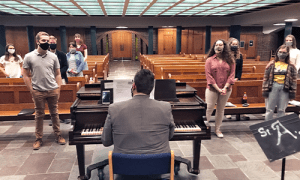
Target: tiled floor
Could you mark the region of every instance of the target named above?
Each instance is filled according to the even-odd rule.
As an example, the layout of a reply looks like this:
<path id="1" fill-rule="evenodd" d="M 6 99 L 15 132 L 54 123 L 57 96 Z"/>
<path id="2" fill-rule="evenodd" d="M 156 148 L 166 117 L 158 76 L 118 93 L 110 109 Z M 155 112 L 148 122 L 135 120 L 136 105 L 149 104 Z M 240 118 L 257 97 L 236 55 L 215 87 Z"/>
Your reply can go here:
<path id="1" fill-rule="evenodd" d="M 44 128 L 43 147 L 37 151 L 32 150 L 32 145 L 35 139 L 34 132 L 34 121 L 8 121 L 0 122 L 0 180 L 76 180 L 78 175 L 78 167 L 75 146 L 65 145 L 59 145 L 54 142 L 54 135 L 52 131 L 52 127 L 48 126 L 49 120 L 44 120 Z M 262 151 L 249 129 L 250 125 L 262 122 L 263 116 L 259 115 L 250 115 L 251 121 L 235 121 L 235 118 L 224 121 L 221 129 L 224 134 L 224 138 L 220 139 L 213 135 L 211 140 L 202 141 L 200 167 L 201 172 L 198 176 L 187 173 L 185 165 L 182 166 L 178 176 L 174 179 L 193 180 L 199 179 L 206 180 L 279 180 L 281 176 L 281 160 L 270 163 Z M 135 73 L 139 68 L 139 62 L 111 62 L 111 71 L 110 78 L 114 78 L 132 79 Z M 86 165 L 99 161 L 107 157 L 107 151 L 112 149 L 113 147 L 106 148 L 101 145 L 85 145 Z M 286 180 L 300 180 L 300 153 L 288 156 L 286 162 Z M 171 141 L 171 149 L 175 150 L 175 155 L 187 158 L 192 160 L 192 141 Z M 68 140 L 68 133 L 70 130 L 70 124 L 61 124 L 61 130 L 64 137 Z M 94 171 L 92 180 L 97 179 Z M 214 123 L 211 122 L 212 130 L 214 132 Z M 108 172 L 107 166 L 104 172 Z M 109 179 L 106 175 L 105 179 Z"/>

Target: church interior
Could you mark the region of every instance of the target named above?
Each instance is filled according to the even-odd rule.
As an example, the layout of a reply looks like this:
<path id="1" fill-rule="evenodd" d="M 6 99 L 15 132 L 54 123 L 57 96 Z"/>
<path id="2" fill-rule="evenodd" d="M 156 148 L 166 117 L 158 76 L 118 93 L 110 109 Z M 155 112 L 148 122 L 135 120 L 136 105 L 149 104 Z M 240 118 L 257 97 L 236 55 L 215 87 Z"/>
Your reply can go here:
<path id="1" fill-rule="evenodd" d="M 87 51 L 81 55 L 86 58 L 88 70 L 83 70 L 83 77 L 68 77 L 68 83 L 62 85 L 58 102 L 61 135 L 66 139 L 66 145 L 60 145 L 55 142 L 55 135 L 52 128 L 50 115 L 46 104 L 46 113 L 43 123 L 43 144 L 39 150 L 33 150 L 32 145 L 35 141 L 35 114 L 19 115 L 21 110 L 35 108 L 32 96 L 22 78 L 7 78 L 4 72 L 0 71 L 0 180 L 78 180 L 84 172 L 80 171 L 78 148 L 83 147 L 83 168 L 108 158 L 107 152 L 113 150 L 113 146 L 105 147 L 100 143 L 87 143 L 83 146 L 77 146 L 73 137 L 77 125 L 76 112 L 75 104 L 81 97 L 90 100 L 81 91 L 90 87 L 98 87 L 97 99 L 101 96 L 100 90 L 101 80 L 133 80 L 136 73 L 142 69 L 148 69 L 154 73 L 155 79 L 175 79 L 176 82 L 192 89 L 193 95 L 200 99 L 201 120 L 210 128 L 202 130 L 207 136 L 201 140 L 198 136 L 169 141 L 171 149 L 176 155 L 191 161 L 196 173 L 189 173 L 185 164 L 180 164 L 180 170 L 173 179 L 194 180 L 282 180 L 282 158 L 271 162 L 263 150 L 250 126 L 264 122 L 266 109 L 265 100 L 262 94 L 262 86 L 266 65 L 277 57 L 276 51 L 285 41 L 285 37 L 290 34 L 295 37 L 296 49 L 300 49 L 300 2 L 296 0 L 24 0 L 0 0 L 0 56 L 5 56 L 7 45 L 11 44 L 23 60 L 26 54 L 38 48 L 35 35 L 42 30 L 57 39 L 57 50 L 69 54 L 69 42 L 75 42 L 74 34 L 80 34 L 81 42 L 87 46 Z M 214 43 L 221 38 L 227 42 L 231 36 L 239 40 L 239 50 L 243 57 L 243 67 L 241 79 L 232 86 L 232 92 L 228 100 L 235 107 L 226 107 L 221 128 L 224 138 L 218 138 L 215 133 L 215 111 L 210 122 L 206 122 L 205 109 L 205 93 L 207 85 L 205 73 L 205 65 L 209 50 L 214 48 Z M 285 180 L 300 180 L 300 147 L 285 158 Z M 300 106 L 290 104 L 286 109 L 286 114 L 299 114 Z M 295 100 L 300 102 L 300 81 L 297 79 L 297 90 Z M 249 106 L 243 108 L 242 101 L 246 92 Z M 109 169 L 107 165 L 104 169 L 104 179 L 109 180 Z M 93 171 L 90 179 L 97 180 L 97 171 Z M 182 95 L 176 88 L 176 95 Z M 83 118 L 81 124 L 89 120 Z M 296 136 L 300 139 L 300 129 Z"/>

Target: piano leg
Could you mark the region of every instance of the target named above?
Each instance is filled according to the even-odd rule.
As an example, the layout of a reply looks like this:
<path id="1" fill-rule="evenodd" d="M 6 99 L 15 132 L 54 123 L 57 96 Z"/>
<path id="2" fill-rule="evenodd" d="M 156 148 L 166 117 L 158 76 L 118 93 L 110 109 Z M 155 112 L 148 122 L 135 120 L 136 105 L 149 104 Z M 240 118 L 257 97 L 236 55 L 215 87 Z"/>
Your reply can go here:
<path id="1" fill-rule="evenodd" d="M 200 158 L 201 144 L 201 140 L 197 139 L 196 139 L 194 140 L 193 141 L 193 165 L 192 172 L 190 173 L 196 174 L 196 175 L 200 173 L 199 166 Z"/>
<path id="2" fill-rule="evenodd" d="M 78 161 L 79 173 L 80 177 L 79 175 L 78 179 L 85 179 L 85 162 L 84 145 L 76 145 L 77 157 Z"/>

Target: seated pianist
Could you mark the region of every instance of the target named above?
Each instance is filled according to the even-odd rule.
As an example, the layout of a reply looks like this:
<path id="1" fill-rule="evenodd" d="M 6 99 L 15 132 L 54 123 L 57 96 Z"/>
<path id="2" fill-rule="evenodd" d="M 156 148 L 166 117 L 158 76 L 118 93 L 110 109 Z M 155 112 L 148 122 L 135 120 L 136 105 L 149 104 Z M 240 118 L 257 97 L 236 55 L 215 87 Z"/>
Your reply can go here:
<path id="1" fill-rule="evenodd" d="M 146 69 L 143 69 L 136 73 L 132 87 L 132 99 L 117 103 L 112 104 L 109 106 L 108 113 L 104 126 L 102 136 L 102 142 L 105 147 L 114 145 L 113 153 L 134 154 L 149 154 L 170 153 L 170 149 L 169 140 L 173 137 L 175 126 L 170 103 L 156 100 L 149 98 L 154 85 L 154 76 L 152 72 Z M 157 179 L 161 176 L 147 176 L 147 179 Z M 134 177 L 117 176 L 119 178 L 124 179 L 130 179 Z"/>

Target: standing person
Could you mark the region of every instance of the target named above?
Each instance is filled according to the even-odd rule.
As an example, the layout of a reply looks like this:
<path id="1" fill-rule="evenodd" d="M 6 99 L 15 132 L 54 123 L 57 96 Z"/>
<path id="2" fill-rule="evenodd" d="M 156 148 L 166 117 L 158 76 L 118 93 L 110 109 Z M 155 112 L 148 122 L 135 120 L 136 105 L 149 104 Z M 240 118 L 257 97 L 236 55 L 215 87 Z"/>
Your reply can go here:
<path id="1" fill-rule="evenodd" d="M 5 48 L 5 55 L 3 55 L 0 59 L 0 70 L 4 73 L 7 78 L 20 78 L 22 77 L 21 72 L 22 72 L 21 69 L 23 61 L 20 55 L 17 55 L 14 45 L 10 44 L 7 44 Z"/>
<path id="2" fill-rule="evenodd" d="M 49 45 L 49 37 L 48 33 L 44 32 L 39 32 L 36 36 L 36 41 L 38 48 L 31 52 L 25 55 L 23 67 L 23 78 L 25 83 L 30 91 L 34 101 L 35 109 L 35 113 L 36 131 L 35 129 L 36 140 L 33 145 L 33 150 L 38 150 L 42 146 L 43 128 L 43 121 L 45 113 L 45 102 L 47 102 L 53 125 L 54 134 L 56 135 L 56 142 L 62 145 L 66 143 L 64 138 L 61 135 L 60 128 L 60 124 L 58 112 L 58 101 L 60 93 L 61 81 L 60 65 L 57 56 L 53 53 L 48 51 Z M 31 81 L 29 76 L 30 72 L 32 76 Z"/>
<path id="3" fill-rule="evenodd" d="M 235 69 L 235 65 L 234 60 L 227 44 L 224 40 L 217 40 L 209 51 L 208 54 L 208 58 L 205 64 L 205 71 L 207 83 L 207 87 L 205 93 L 205 97 L 207 105 L 206 117 L 208 122 L 210 121 L 212 113 L 217 102 L 215 121 L 215 132 L 217 137 L 221 138 L 224 136 L 220 130 L 221 125 L 223 120 L 224 112 L 225 105 L 231 93 L 231 85 L 234 84 Z"/>
<path id="4" fill-rule="evenodd" d="M 75 36 L 74 41 L 75 39 L 76 45 L 76 51 L 80 51 L 84 57 L 85 66 L 84 70 L 88 70 L 88 66 L 87 61 L 88 53 L 87 46 L 84 44 L 80 34 L 78 33 L 76 33 Z"/>
<path id="5" fill-rule="evenodd" d="M 289 47 L 290 51 L 289 52 L 290 62 L 296 66 L 297 72 L 299 71 L 300 65 L 300 51 L 298 48 L 297 50 L 296 44 L 296 40 L 294 36 L 290 34 L 291 35 L 287 35 L 285 39 L 285 45 Z"/>
<path id="6" fill-rule="evenodd" d="M 62 84 L 67 84 L 68 82 L 67 74 L 66 73 L 68 68 L 68 64 L 67 60 L 66 55 L 64 52 L 60 51 L 59 51 L 55 48 L 57 48 L 57 38 L 52 35 L 50 35 L 49 40 L 50 52 L 54 53 L 56 54 L 60 64 L 60 68 L 62 80 Z"/>
<path id="7" fill-rule="evenodd" d="M 66 73 L 68 68 L 68 64 L 67 60 L 66 55 L 65 53 L 56 49 L 57 47 L 57 38 L 55 36 L 51 35 L 49 37 L 49 42 L 50 52 L 55 53 L 59 61 L 60 65 L 60 69 L 62 80 L 62 84 L 67 84 L 68 82 L 67 74 Z M 61 119 L 60 122 L 63 123 L 67 123 L 65 124 L 71 123 L 66 119 Z M 49 125 L 52 126 L 52 122 L 50 122 Z"/>
<path id="8" fill-rule="evenodd" d="M 69 45 L 69 51 L 66 56 L 67 58 L 69 68 L 68 68 L 67 72 L 67 76 L 70 77 L 83 77 L 83 74 L 82 69 L 83 71 L 85 66 L 84 59 L 84 58 L 80 51 L 76 51 L 76 45 L 74 42 L 70 42 Z"/>
<path id="9" fill-rule="evenodd" d="M 285 110 L 288 104 L 288 101 L 294 99 L 296 95 L 297 81 L 297 70 L 294 64 L 291 64 L 289 54 L 290 50 L 288 46 L 282 45 L 276 50 L 275 60 L 273 60 L 267 65 L 264 76 L 262 88 L 262 93 L 265 98 L 267 98 L 267 103 L 265 120 L 272 120 L 275 108 L 277 105 L 277 117 L 281 117 L 285 115 Z"/>
<path id="10" fill-rule="evenodd" d="M 239 41 L 235 38 L 230 37 L 228 41 L 228 44 L 230 48 L 231 53 L 232 53 L 235 60 L 236 67 L 235 70 L 235 81 L 237 81 L 241 80 L 242 73 L 243 67 L 243 57 L 240 51 Z M 248 120 L 251 118 L 247 115 L 242 115 L 243 118 L 247 120 Z M 231 119 L 231 115 L 227 115 L 226 118 Z"/>

